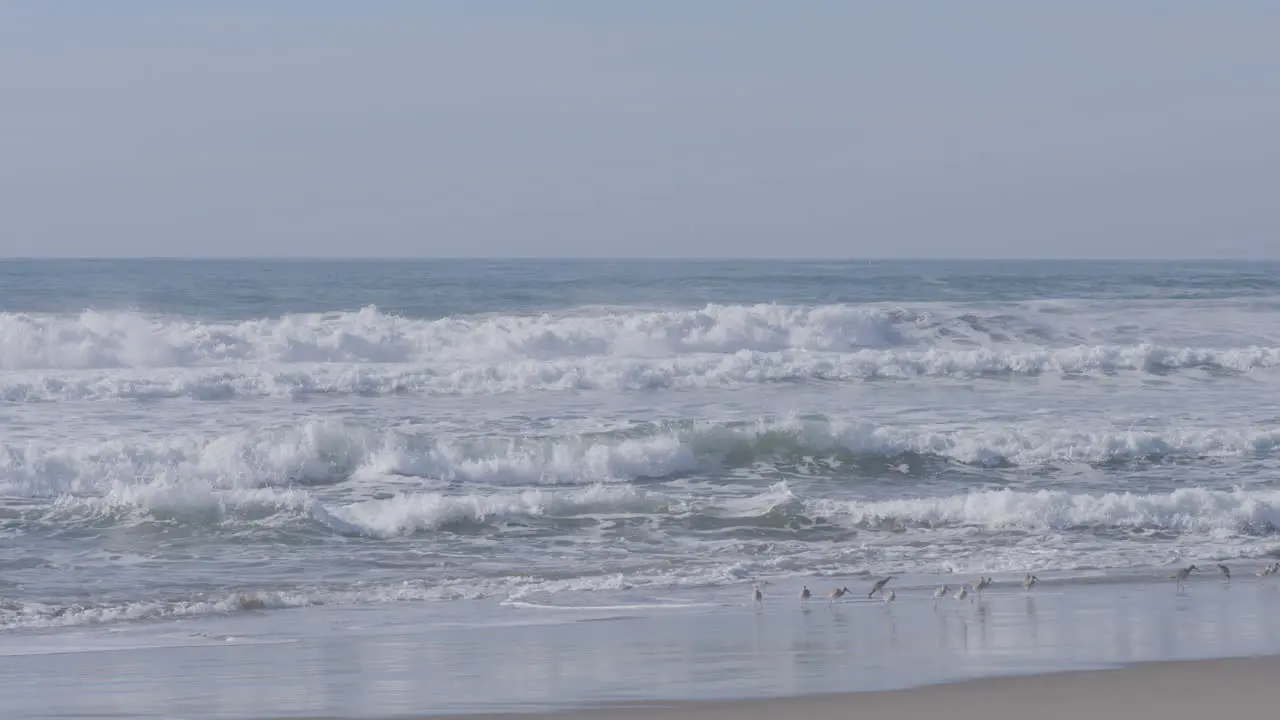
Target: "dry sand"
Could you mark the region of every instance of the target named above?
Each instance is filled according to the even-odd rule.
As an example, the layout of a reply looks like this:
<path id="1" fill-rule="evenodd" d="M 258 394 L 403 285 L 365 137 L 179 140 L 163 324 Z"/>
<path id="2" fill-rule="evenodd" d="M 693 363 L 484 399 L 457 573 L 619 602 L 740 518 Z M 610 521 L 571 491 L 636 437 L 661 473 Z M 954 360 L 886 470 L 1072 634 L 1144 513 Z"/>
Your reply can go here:
<path id="1" fill-rule="evenodd" d="M 903 690 L 722 702 L 689 702 L 572 711 L 539 715 L 481 715 L 459 716 L 468 720 L 532 720 L 538 718 L 562 718 L 569 720 L 771 720 L 843 718 L 981 720 L 1008 718 L 1043 720 L 1115 719 L 1206 720 L 1280 717 L 1280 656 L 1137 664 L 1125 668 L 984 679 Z"/>

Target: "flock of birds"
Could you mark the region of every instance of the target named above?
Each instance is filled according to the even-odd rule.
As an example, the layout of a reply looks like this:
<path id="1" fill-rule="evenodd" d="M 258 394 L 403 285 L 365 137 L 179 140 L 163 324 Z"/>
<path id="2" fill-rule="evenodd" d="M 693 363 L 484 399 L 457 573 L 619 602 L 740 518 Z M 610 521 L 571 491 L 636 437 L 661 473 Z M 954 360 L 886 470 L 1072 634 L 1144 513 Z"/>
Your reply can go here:
<path id="1" fill-rule="evenodd" d="M 1194 563 L 1185 568 L 1181 568 L 1168 576 L 1170 579 L 1174 579 L 1179 590 L 1185 589 L 1184 582 L 1192 572 L 1196 572 L 1200 570 Z M 1268 564 L 1254 573 L 1259 577 L 1268 577 L 1277 574 L 1280 570 L 1280 561 L 1276 561 Z M 1231 582 L 1231 572 L 1229 567 L 1224 564 L 1219 563 L 1216 566 L 1227 582 Z"/>
<path id="2" fill-rule="evenodd" d="M 954 597 L 958 600 L 964 600 L 972 595 L 979 595 L 995 581 L 990 576 L 981 576 L 978 580 L 957 585 L 954 590 Z M 892 589 L 886 590 L 886 586 L 895 576 L 887 576 L 876 581 L 866 595 L 869 600 L 879 594 L 884 603 L 894 602 L 897 593 Z M 826 593 L 830 604 L 853 592 L 846 586 L 835 588 Z M 952 593 L 952 586 L 945 584 L 936 589 L 933 596 L 935 604 L 941 599 Z M 1035 574 L 1027 573 L 1022 582 L 1024 588 L 1027 592 L 1040 581 Z M 753 583 L 753 596 L 756 603 L 763 603 L 763 593 L 762 584 L 758 581 Z M 800 597 L 802 604 L 807 604 L 812 599 L 812 593 L 806 584 L 802 589 Z"/>
<path id="3" fill-rule="evenodd" d="M 948 584 L 944 584 L 935 589 L 933 595 L 935 608 L 940 600 L 950 595 L 960 601 L 979 595 L 994 582 L 992 577 L 980 576 L 977 580 L 957 585 L 954 589 Z M 896 592 L 891 589 L 886 592 L 886 587 L 894 576 L 888 576 L 875 581 L 866 596 L 869 600 L 879 594 L 885 604 L 892 602 L 896 599 Z M 1192 564 L 1167 576 L 1176 581 L 1176 586 L 1179 591 L 1185 589 L 1184 582 L 1191 573 L 1199 571 L 1198 567 Z M 1259 577 L 1268 577 L 1280 573 L 1280 561 L 1267 564 L 1255 573 Z M 852 592 L 848 587 L 839 587 L 826 592 L 827 600 L 832 603 Z M 1035 574 L 1027 573 L 1021 583 L 1025 592 L 1029 592 L 1040 580 Z M 763 603 L 764 596 L 761 582 L 757 581 L 753 583 L 753 597 L 756 604 Z M 1229 584 L 1231 580 L 1231 571 L 1227 565 L 1218 563 L 1216 567 Z M 807 585 L 802 588 L 800 596 L 801 603 L 807 605 L 813 596 Z"/>

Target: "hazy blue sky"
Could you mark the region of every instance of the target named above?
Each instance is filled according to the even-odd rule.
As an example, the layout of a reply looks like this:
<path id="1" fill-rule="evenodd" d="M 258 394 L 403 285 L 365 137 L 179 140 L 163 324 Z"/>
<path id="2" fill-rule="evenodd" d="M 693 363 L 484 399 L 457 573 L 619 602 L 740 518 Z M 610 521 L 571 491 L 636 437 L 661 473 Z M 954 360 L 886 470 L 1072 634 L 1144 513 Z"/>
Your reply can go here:
<path id="1" fill-rule="evenodd" d="M 698 0 L 688 2 L 337 0 L 171 2 L 10 0 L 0 7 L 0 255 L 401 256 L 1280 257 L 1280 2 L 1162 0 L 905 2 Z"/>

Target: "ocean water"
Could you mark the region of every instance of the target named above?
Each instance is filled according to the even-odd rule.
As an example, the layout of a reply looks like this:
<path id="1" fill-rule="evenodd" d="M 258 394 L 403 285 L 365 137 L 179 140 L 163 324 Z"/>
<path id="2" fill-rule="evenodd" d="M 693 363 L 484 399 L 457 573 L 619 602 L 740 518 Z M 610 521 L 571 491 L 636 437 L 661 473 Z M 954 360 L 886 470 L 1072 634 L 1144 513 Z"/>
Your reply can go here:
<path id="1" fill-rule="evenodd" d="M 1036 573 L 1061 578 L 1148 573 L 1173 563 L 1262 560 L 1276 555 L 1280 514 L 1280 266 L 1256 263 L 334 262 L 10 262 L 0 266 L 0 627 L 12 637 L 325 606 L 374 609 L 408 602 L 422 618 L 462 618 L 482 606 L 490 625 L 504 614 L 588 607 L 652 607 L 745 591 L 752 579 L 826 586 L 873 574 Z"/>

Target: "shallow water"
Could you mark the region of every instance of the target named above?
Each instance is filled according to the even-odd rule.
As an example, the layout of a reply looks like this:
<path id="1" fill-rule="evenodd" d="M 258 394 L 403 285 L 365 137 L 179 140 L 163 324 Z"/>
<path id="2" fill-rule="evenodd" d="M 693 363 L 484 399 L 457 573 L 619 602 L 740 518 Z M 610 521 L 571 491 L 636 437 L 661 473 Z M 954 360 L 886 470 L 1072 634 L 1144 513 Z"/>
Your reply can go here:
<path id="1" fill-rule="evenodd" d="M 337 717 L 368 718 L 504 711 L 528 712 L 645 701 L 765 697 L 898 688 L 992 676 L 1109 667 L 1144 661 L 1270 654 L 1280 648 L 1280 621 L 1274 612 L 1280 581 L 1259 581 L 1240 568 L 1231 587 L 1212 575 L 1191 579 L 1185 592 L 1177 594 L 1172 582 L 1144 576 L 1063 581 L 1050 578 L 1026 594 L 1015 579 L 1001 579 L 976 601 L 945 597 L 935 608 L 931 585 L 895 577 L 896 599 L 890 604 L 865 598 L 866 581 L 851 583 L 854 597 L 831 604 L 820 598 L 801 608 L 796 587 L 771 585 L 759 609 L 728 588 L 648 600 L 611 592 L 593 609 L 476 601 L 464 613 L 453 608 L 424 613 L 420 603 L 304 608 L 291 612 L 255 612 L 63 631 L 25 630 L 10 634 L 0 655 L 0 693 L 11 716 L 61 718 L 93 716 L 216 718 Z"/>

